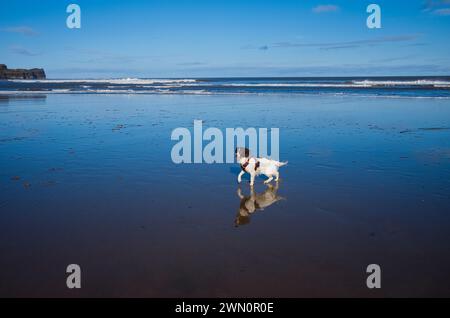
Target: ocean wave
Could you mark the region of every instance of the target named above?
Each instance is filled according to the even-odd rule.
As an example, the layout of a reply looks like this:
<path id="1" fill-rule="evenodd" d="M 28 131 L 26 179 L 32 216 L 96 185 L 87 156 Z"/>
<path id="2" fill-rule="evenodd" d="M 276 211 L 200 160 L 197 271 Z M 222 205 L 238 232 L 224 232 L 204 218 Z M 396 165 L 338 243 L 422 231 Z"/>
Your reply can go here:
<path id="1" fill-rule="evenodd" d="M 450 88 L 450 82 L 448 81 L 417 80 L 413 81 L 388 81 L 366 80 L 355 80 L 349 83 L 232 83 L 221 85 L 224 87 L 228 86 L 233 87 L 281 87 L 316 88 L 362 88 L 400 86 L 429 86 L 439 88 Z"/>
<path id="2" fill-rule="evenodd" d="M 67 84 L 89 83 L 96 84 L 120 84 L 139 85 L 143 85 L 160 84 L 183 83 L 193 83 L 197 81 L 196 79 L 152 79 L 130 78 L 120 78 L 118 79 L 56 79 L 34 80 L 24 80 L 20 79 L 16 80 L 9 80 L 10 82 L 23 83 L 30 83 Z"/>
<path id="3" fill-rule="evenodd" d="M 300 87 L 310 88 L 308 87 L 315 88 L 313 87 L 322 88 L 320 87 L 327 88 L 341 88 L 364 87 L 370 87 L 370 85 L 362 84 L 338 83 L 232 83 L 228 84 L 224 84 L 220 86 L 227 87 L 227 86 L 234 87 L 284 87 L 282 88 L 289 87 L 297 87 L 302 88 Z"/>
<path id="4" fill-rule="evenodd" d="M 450 81 L 419 79 L 421 80 L 392 80 L 388 81 L 384 80 L 355 80 L 351 82 L 356 85 L 379 86 L 423 86 L 446 87 L 450 87 Z"/>
<path id="5" fill-rule="evenodd" d="M 115 79 L 57 79 L 35 80 L 11 80 L 7 82 L 31 84 L 35 83 L 44 85 L 48 84 L 71 85 L 87 84 L 92 85 L 114 85 L 107 88 L 123 88 L 119 85 L 133 86 L 142 85 L 141 88 L 172 88 L 195 87 L 209 87 L 234 88 L 238 87 L 259 88 L 267 87 L 274 88 L 352 88 L 415 87 L 420 88 L 428 87 L 442 89 L 450 88 L 450 80 L 432 79 L 416 79 L 412 80 L 396 79 L 389 80 L 379 79 L 358 79 L 350 80 L 318 81 L 307 79 L 300 79 L 292 81 L 264 81 L 254 82 L 251 79 L 246 82 L 242 82 L 238 79 L 232 82 L 227 82 L 210 80 L 208 81 L 187 78 L 181 79 L 166 79 L 120 78 Z"/>

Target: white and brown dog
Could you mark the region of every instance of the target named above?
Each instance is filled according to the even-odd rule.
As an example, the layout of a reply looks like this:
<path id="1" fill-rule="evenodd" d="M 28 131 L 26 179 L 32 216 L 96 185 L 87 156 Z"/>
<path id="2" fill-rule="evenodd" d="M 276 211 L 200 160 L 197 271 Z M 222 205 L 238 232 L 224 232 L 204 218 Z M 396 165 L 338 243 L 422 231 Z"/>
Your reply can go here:
<path id="1" fill-rule="evenodd" d="M 265 158 L 259 158 L 251 157 L 249 149 L 242 147 L 238 147 L 235 152 L 237 161 L 240 165 L 242 169 L 238 176 L 238 183 L 241 183 L 244 173 L 250 173 L 250 185 L 253 186 L 254 184 L 255 176 L 263 174 L 269 178 L 263 183 L 267 184 L 271 182 L 275 177 L 275 181 L 279 181 L 279 167 L 283 166 L 287 164 L 287 162 L 281 162 Z"/>

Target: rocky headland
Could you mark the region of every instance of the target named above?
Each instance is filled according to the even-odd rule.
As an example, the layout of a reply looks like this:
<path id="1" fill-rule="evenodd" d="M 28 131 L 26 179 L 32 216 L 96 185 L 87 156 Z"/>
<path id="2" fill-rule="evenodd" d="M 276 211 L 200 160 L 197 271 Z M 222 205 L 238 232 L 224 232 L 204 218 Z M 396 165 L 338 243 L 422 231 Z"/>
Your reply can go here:
<path id="1" fill-rule="evenodd" d="M 44 70 L 40 68 L 26 69 L 8 69 L 6 65 L 4 64 L 0 64 L 0 80 L 17 79 L 45 79 L 46 75 Z"/>

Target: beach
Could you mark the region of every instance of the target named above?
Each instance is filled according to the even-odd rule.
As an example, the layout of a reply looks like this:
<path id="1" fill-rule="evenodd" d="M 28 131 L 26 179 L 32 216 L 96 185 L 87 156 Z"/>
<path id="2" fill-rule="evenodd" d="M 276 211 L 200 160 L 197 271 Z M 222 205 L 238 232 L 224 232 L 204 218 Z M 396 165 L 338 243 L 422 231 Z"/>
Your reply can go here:
<path id="1" fill-rule="evenodd" d="M 38 91 L 33 94 L 3 93 L 0 103 L 0 279 L 0 296 L 65 297 L 389 297 L 450 296 L 450 147 L 450 102 L 447 89 L 415 96 L 409 87 L 401 94 L 304 94 L 240 91 L 235 94 L 220 94 L 216 91 L 186 94 L 130 94 L 122 91 L 97 93 L 71 92 L 64 86 L 51 89 L 66 89 L 63 94 Z M 290 163 L 280 169 L 281 179 L 277 189 L 268 188 L 259 177 L 255 185 L 255 193 L 281 196 L 279 200 L 246 216 L 240 215 L 240 206 L 250 191 L 247 177 L 240 186 L 235 180 L 240 169 L 238 164 L 174 164 L 169 156 L 174 143 L 169 136 L 176 127 L 192 128 L 194 120 L 202 120 L 205 127 L 263 127 L 280 129 L 280 159 Z M 82 289 L 72 291 L 65 286 L 66 266 L 73 263 L 80 265 L 83 277 Z M 382 270 L 382 288 L 374 291 L 366 287 L 366 266 L 379 263 Z"/>

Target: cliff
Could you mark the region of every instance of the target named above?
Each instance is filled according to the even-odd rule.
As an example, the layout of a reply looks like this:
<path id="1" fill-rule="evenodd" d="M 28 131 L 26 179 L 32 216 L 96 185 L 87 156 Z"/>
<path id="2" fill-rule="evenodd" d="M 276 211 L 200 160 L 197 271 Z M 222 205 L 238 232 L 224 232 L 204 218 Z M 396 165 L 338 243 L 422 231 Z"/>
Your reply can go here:
<path id="1" fill-rule="evenodd" d="M 0 80 L 15 79 L 44 79 L 46 78 L 45 71 L 42 69 L 35 68 L 31 69 L 8 69 L 6 65 L 4 64 L 0 64 Z"/>

